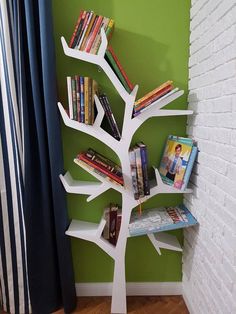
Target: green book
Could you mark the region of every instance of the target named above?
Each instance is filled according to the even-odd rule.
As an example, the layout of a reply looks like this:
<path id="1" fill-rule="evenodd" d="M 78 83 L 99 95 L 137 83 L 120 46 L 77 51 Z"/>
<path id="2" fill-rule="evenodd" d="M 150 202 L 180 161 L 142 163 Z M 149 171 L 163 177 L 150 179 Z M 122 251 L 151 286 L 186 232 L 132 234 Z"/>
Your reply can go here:
<path id="1" fill-rule="evenodd" d="M 109 63 L 113 69 L 115 73 L 128 93 L 131 93 L 131 91 L 126 81 L 117 65 L 110 51 L 108 50 L 106 50 L 106 56 Z"/>

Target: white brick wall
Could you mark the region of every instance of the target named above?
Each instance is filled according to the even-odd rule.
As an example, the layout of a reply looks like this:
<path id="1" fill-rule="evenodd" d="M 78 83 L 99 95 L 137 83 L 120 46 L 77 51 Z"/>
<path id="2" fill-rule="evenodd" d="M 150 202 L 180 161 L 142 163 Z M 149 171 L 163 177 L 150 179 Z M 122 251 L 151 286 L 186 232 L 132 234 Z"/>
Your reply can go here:
<path id="1" fill-rule="evenodd" d="M 185 195 L 185 202 L 200 223 L 200 227 L 187 229 L 185 233 L 185 247 L 183 257 L 183 294 L 192 314 L 236 314 L 236 0 L 192 0 L 190 30 L 189 85 L 189 108 L 194 110 L 194 115 L 188 118 L 188 135 L 196 140 L 200 151 L 197 162 L 191 177 L 191 183 L 194 190 L 193 195 Z"/>

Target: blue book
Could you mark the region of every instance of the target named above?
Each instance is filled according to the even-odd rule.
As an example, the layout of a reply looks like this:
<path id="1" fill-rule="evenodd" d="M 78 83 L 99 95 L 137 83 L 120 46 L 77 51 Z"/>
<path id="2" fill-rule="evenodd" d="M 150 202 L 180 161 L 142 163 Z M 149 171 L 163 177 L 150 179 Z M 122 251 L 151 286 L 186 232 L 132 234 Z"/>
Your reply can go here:
<path id="1" fill-rule="evenodd" d="M 185 174 L 183 180 L 183 184 L 181 188 L 181 190 L 185 190 L 187 187 L 190 177 L 190 176 L 192 172 L 193 166 L 197 155 L 198 149 L 196 146 L 193 146 L 192 149 L 188 163 L 186 169 Z"/>
<path id="2" fill-rule="evenodd" d="M 141 142 L 137 143 L 140 149 L 141 159 L 142 169 L 143 181 L 144 195 L 150 195 L 150 188 L 148 176 L 148 163 L 147 148 L 145 144 Z"/>
<path id="3" fill-rule="evenodd" d="M 85 112 L 84 95 L 84 77 L 79 76 L 81 77 L 79 77 L 80 81 L 80 122 L 85 123 Z"/>
<path id="4" fill-rule="evenodd" d="M 129 230 L 130 236 L 137 236 L 166 231 L 189 227 L 197 224 L 198 222 L 188 209 L 182 204 L 178 206 L 172 207 L 164 207 L 144 210 L 141 215 L 137 212 L 132 213 L 129 226 Z"/>

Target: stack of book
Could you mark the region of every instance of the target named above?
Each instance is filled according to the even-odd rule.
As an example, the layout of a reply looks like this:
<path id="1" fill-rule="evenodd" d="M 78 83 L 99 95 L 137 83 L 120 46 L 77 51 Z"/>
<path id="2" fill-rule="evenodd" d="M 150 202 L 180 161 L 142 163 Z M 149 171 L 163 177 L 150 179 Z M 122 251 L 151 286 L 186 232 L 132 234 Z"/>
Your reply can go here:
<path id="1" fill-rule="evenodd" d="M 131 170 L 132 183 L 134 195 L 134 198 L 137 200 L 147 195 L 150 195 L 150 187 L 148 177 L 148 166 L 147 149 L 145 144 L 141 142 L 137 143 L 134 147 L 129 150 L 129 154 Z"/>
<path id="2" fill-rule="evenodd" d="M 100 15 L 95 14 L 93 11 L 88 11 L 82 10 L 79 16 L 73 33 L 69 45 L 70 48 L 78 49 L 92 54 L 97 54 L 101 43 L 101 28 L 103 28 L 109 41 L 112 35 L 114 28 L 114 20 Z"/>
<path id="3" fill-rule="evenodd" d="M 178 189 L 185 190 L 189 181 L 190 177 L 197 154 L 198 150 L 194 141 L 190 138 L 178 137 L 179 136 L 169 135 L 166 143 L 163 155 L 161 161 L 159 169 L 160 174 L 164 183 L 173 186 Z"/>
<path id="4" fill-rule="evenodd" d="M 131 93 L 132 89 L 133 91 L 134 86 L 131 82 L 126 73 L 117 56 L 115 53 L 113 48 L 109 45 L 106 51 L 105 58 L 106 59 L 116 75 L 128 93 Z"/>
<path id="5" fill-rule="evenodd" d="M 83 152 L 77 155 L 77 156 L 74 160 L 75 163 L 96 173 L 102 176 L 108 180 L 112 182 L 123 186 L 124 184 L 123 176 L 121 167 L 115 163 L 99 153 L 90 148 L 86 151 L 88 152 Z"/>
<path id="6" fill-rule="evenodd" d="M 177 89 L 179 88 L 174 88 L 173 84 L 173 81 L 167 81 L 161 85 L 145 95 L 134 103 L 133 115 L 134 117 L 138 115 L 142 112 L 146 110 L 157 101 L 159 101 L 169 96 L 179 90 Z"/>
<path id="7" fill-rule="evenodd" d="M 121 210 L 118 206 L 117 204 L 110 203 L 109 207 L 104 210 L 104 218 L 106 221 L 106 223 L 102 234 L 104 238 L 110 242 L 111 244 L 116 245 L 119 234 L 121 223 L 122 215 Z"/>
<path id="8" fill-rule="evenodd" d="M 83 77 L 77 75 L 73 77 L 68 76 L 67 79 L 68 102 L 69 104 L 69 118 L 79 122 L 91 125 L 94 123 L 94 96 L 98 90 L 98 86 L 96 82 L 92 79 L 88 77 Z"/>
<path id="9" fill-rule="evenodd" d="M 182 204 L 174 207 L 163 207 L 145 210 L 143 212 L 141 216 L 138 212 L 132 212 L 129 227 L 129 232 L 131 236 L 136 236 L 165 231 L 172 230 L 189 227 L 197 224 L 198 222 L 188 209 Z"/>
<path id="10" fill-rule="evenodd" d="M 121 138 L 121 135 L 117 124 L 111 109 L 111 107 L 107 97 L 105 93 L 99 95 L 99 99 L 104 110 L 106 118 L 109 124 L 111 130 L 112 136 L 118 140 L 122 139 Z"/>

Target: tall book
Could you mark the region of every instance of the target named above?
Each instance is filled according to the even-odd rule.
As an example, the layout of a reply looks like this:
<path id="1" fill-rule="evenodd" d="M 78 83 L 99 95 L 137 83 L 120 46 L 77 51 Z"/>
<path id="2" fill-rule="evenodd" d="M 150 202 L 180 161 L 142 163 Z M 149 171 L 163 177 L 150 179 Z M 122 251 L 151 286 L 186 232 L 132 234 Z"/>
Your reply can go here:
<path id="1" fill-rule="evenodd" d="M 185 190 L 187 187 L 192 171 L 194 164 L 195 161 L 197 156 L 198 150 L 198 149 L 195 145 L 197 144 L 195 143 L 194 142 L 190 156 L 185 173 L 183 180 L 183 184 L 181 188 L 181 190 Z"/>
<path id="2" fill-rule="evenodd" d="M 147 148 L 145 144 L 141 142 L 140 142 L 136 144 L 140 149 L 141 161 L 142 169 L 143 183 L 144 195 L 150 195 L 150 186 L 148 176 L 148 161 Z"/>
<path id="3" fill-rule="evenodd" d="M 72 94 L 72 90 L 71 77 L 69 76 L 67 76 L 67 91 L 68 97 L 69 113 L 69 118 L 72 119 L 73 119 L 73 107 Z"/>
<path id="4" fill-rule="evenodd" d="M 135 152 L 133 148 L 130 148 L 129 151 L 130 166 L 131 170 L 132 186 L 133 187 L 134 199 L 137 200 L 139 199 L 138 180 L 137 175 L 137 167 L 136 163 Z"/>
<path id="5" fill-rule="evenodd" d="M 120 140 L 121 136 L 119 129 L 113 114 L 107 97 L 106 94 L 101 94 L 100 96 L 99 94 L 99 99 L 104 110 L 105 114 L 106 117 L 111 129 L 112 133 L 113 136 L 118 140 Z"/>

